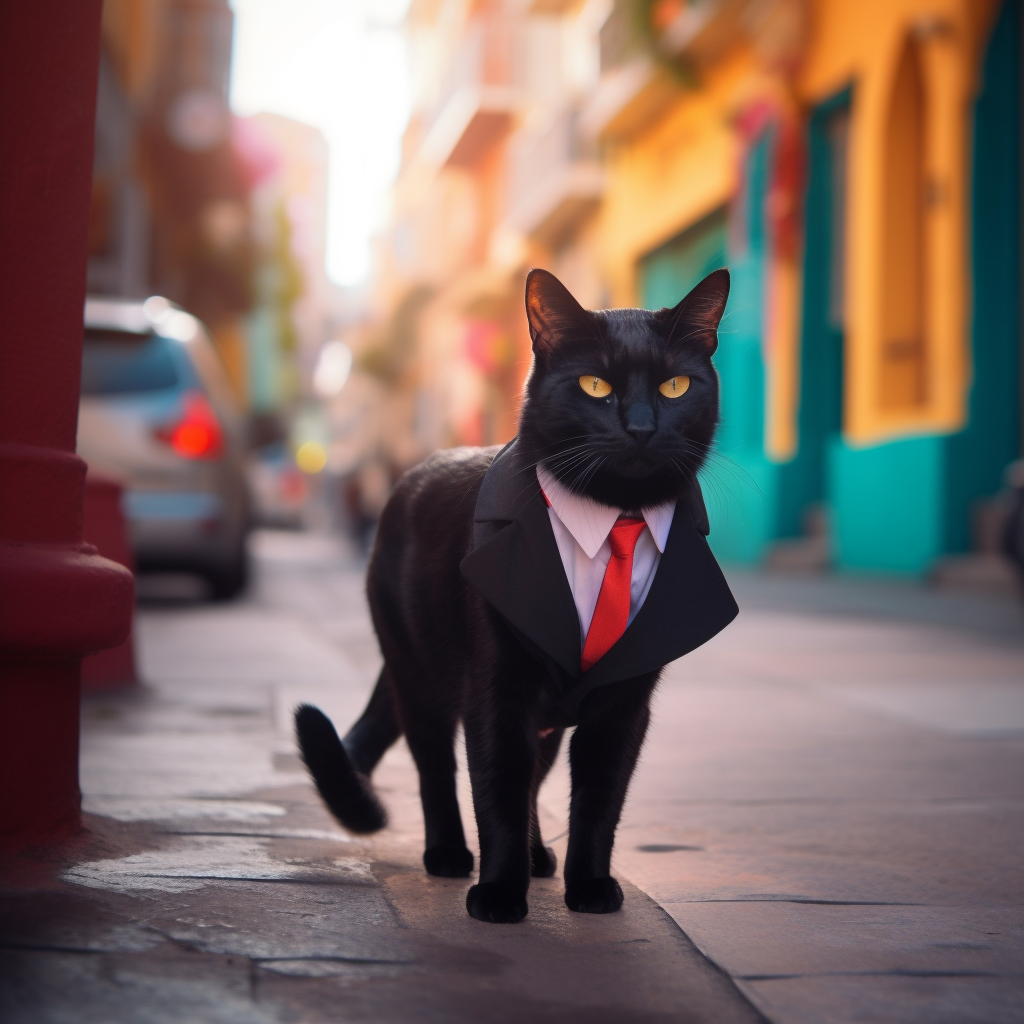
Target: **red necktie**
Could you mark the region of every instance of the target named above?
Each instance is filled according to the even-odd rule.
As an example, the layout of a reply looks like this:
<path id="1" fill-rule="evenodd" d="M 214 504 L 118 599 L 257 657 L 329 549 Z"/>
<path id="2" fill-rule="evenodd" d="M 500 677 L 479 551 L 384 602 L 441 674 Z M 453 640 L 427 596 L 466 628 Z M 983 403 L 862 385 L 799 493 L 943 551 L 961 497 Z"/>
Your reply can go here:
<path id="1" fill-rule="evenodd" d="M 609 536 L 611 555 L 603 580 L 597 603 L 583 649 L 581 661 L 583 670 L 588 670 L 613 646 L 626 630 L 629 615 L 632 566 L 636 543 L 646 524 L 644 520 L 620 517 L 613 526 Z"/>

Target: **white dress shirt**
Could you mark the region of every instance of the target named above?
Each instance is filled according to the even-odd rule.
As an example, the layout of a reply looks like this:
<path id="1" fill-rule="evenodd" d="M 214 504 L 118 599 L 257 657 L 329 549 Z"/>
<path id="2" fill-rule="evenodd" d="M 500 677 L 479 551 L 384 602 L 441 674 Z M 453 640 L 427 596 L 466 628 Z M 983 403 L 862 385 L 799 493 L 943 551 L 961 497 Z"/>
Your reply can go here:
<path id="1" fill-rule="evenodd" d="M 549 503 L 548 512 L 564 569 L 578 612 L 581 629 L 581 651 L 592 620 L 611 553 L 609 535 L 614 524 L 624 510 L 604 505 L 571 491 L 541 464 L 537 466 L 537 477 L 543 492 Z M 647 597 L 665 547 L 677 504 L 673 499 L 665 504 L 640 509 L 647 528 L 638 537 L 633 557 L 628 625 L 633 619 Z"/>

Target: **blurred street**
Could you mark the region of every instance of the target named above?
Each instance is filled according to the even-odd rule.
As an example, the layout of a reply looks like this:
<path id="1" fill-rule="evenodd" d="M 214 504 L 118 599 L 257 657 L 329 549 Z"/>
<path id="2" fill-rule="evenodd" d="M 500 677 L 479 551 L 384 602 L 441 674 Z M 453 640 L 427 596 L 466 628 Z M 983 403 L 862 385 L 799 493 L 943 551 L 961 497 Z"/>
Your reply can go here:
<path id="1" fill-rule="evenodd" d="M 485 926 L 464 914 L 465 882 L 429 879 L 419 866 L 422 829 L 414 770 L 401 742 L 376 774 L 393 825 L 368 840 L 347 838 L 319 806 L 294 751 L 289 714 L 300 700 L 320 704 L 343 730 L 360 711 L 379 665 L 362 593 L 362 563 L 337 541 L 316 535 L 265 531 L 254 536 L 258 579 L 248 599 L 214 608 L 154 587 L 136 619 L 144 688 L 135 694 L 88 697 L 83 714 L 82 782 L 88 834 L 72 852 L 74 863 L 24 862 L 4 904 L 2 1018 L 8 1022 L 319 1021 L 754 1021 L 759 1011 L 774 1022 L 1007 1022 L 1024 1020 L 1024 918 L 1019 837 L 1024 799 L 1024 654 L 1019 605 L 848 580 L 735 575 L 742 616 L 723 635 L 668 670 L 617 844 L 617 872 L 629 882 L 625 910 L 605 918 L 570 914 L 561 902 L 561 879 L 533 882 L 530 917 L 518 927 Z M 568 772 L 563 758 L 543 794 L 545 832 L 563 854 Z M 463 773 L 463 814 L 472 814 Z M 687 936 L 740 990 L 698 953 Z"/>
<path id="2" fill-rule="evenodd" d="M 559 878 L 535 882 L 528 921 L 517 927 L 487 926 L 465 912 L 466 881 L 428 878 L 421 867 L 422 827 L 414 769 L 402 743 L 388 755 L 375 778 L 392 815 L 392 827 L 371 839 L 354 839 L 341 832 L 321 807 L 294 751 L 290 720 L 295 703 L 314 700 L 343 728 L 361 709 L 377 673 L 378 659 L 362 596 L 362 564 L 328 538 L 265 532 L 254 537 L 259 578 L 249 601 L 218 608 L 167 597 L 149 601 L 137 618 L 144 690 L 88 699 L 83 709 L 82 783 L 87 834 L 57 862 L 42 852 L 1 865 L 8 882 L 0 902 L 0 1018 L 7 1024 L 141 1024 L 287 1021 L 462 1022 L 751 1022 L 761 1019 L 725 977 L 706 961 L 654 902 L 624 882 L 628 903 L 624 913 L 602 917 L 568 914 Z M 545 815 L 550 838 L 564 829 L 564 814 Z M 472 822 L 468 791 L 462 808 Z"/>
<path id="3" fill-rule="evenodd" d="M 713 642 L 668 669 L 617 847 L 619 868 L 666 909 L 695 943 L 732 977 L 770 1019 L 779 1022 L 1004 1022 L 1024 1020 L 1024 917 L 1020 844 L 1024 789 L 1024 654 L 1020 606 L 927 592 L 918 587 L 735 574 L 731 577 L 741 610 L 739 619 Z"/>

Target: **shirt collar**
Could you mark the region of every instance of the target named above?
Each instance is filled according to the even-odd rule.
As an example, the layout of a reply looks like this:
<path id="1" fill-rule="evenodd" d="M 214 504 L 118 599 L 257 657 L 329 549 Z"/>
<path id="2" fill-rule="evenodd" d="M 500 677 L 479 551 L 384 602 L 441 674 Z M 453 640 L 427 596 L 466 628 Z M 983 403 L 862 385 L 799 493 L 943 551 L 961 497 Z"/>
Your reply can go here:
<path id="1" fill-rule="evenodd" d="M 623 510 L 601 504 L 586 496 L 577 495 L 564 485 L 542 464 L 538 464 L 536 472 L 541 488 L 555 514 L 568 530 L 589 558 L 594 558 Z M 666 503 L 641 509 L 641 513 L 660 553 L 664 552 L 676 505 L 675 498 Z"/>

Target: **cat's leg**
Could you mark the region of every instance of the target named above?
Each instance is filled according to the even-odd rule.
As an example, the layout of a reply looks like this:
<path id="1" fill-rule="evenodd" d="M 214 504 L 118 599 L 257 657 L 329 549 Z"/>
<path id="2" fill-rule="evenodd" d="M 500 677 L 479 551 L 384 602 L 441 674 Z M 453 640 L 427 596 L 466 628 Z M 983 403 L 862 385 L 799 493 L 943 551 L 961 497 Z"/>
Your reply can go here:
<path id="1" fill-rule="evenodd" d="M 516 641 L 495 646 L 487 662 L 474 665 L 473 678 L 482 691 L 469 699 L 464 720 L 467 752 L 480 845 L 480 881 L 467 892 L 467 909 L 474 918 L 495 923 L 516 923 L 527 914 L 526 896 L 531 877 L 531 807 L 538 756 L 538 741 L 535 703 L 541 687 L 536 663 L 526 656 Z"/>
<path id="2" fill-rule="evenodd" d="M 414 706 L 403 707 L 403 722 L 407 741 L 417 767 L 420 781 L 420 793 L 425 825 L 425 839 L 424 866 L 429 874 L 444 877 L 468 877 L 473 868 L 474 858 L 467 846 L 456 791 L 456 762 L 454 743 L 457 720 L 442 702 L 435 703 L 426 699 L 416 701 Z"/>
<path id="3" fill-rule="evenodd" d="M 537 754 L 537 733 L 516 714 L 502 714 L 497 708 L 468 714 L 465 721 L 466 741 L 480 845 L 480 880 L 467 893 L 467 909 L 472 917 L 495 923 L 516 923 L 527 914 L 526 896 L 531 874 L 530 838 L 532 781 Z"/>
<path id="4" fill-rule="evenodd" d="M 553 850 L 543 844 L 537 811 L 537 798 L 539 790 L 557 756 L 564 731 L 563 729 L 553 729 L 540 737 L 531 798 L 530 855 L 532 876 L 545 878 L 554 876 L 557 866 L 557 859 Z"/>
<path id="5" fill-rule="evenodd" d="M 610 873 L 612 847 L 626 793 L 649 723 L 649 698 L 659 675 L 654 674 L 599 688 L 585 702 L 581 719 L 569 746 L 572 784 L 569 840 L 564 874 L 566 883 L 565 902 L 572 911 L 603 913 L 619 910 L 623 898 L 620 886 Z"/>
<path id="6" fill-rule="evenodd" d="M 342 741 L 355 769 L 369 777 L 385 751 L 400 737 L 402 731 L 398 718 L 395 693 L 386 666 L 381 671 L 369 702 L 359 719 L 350 729 Z"/>

